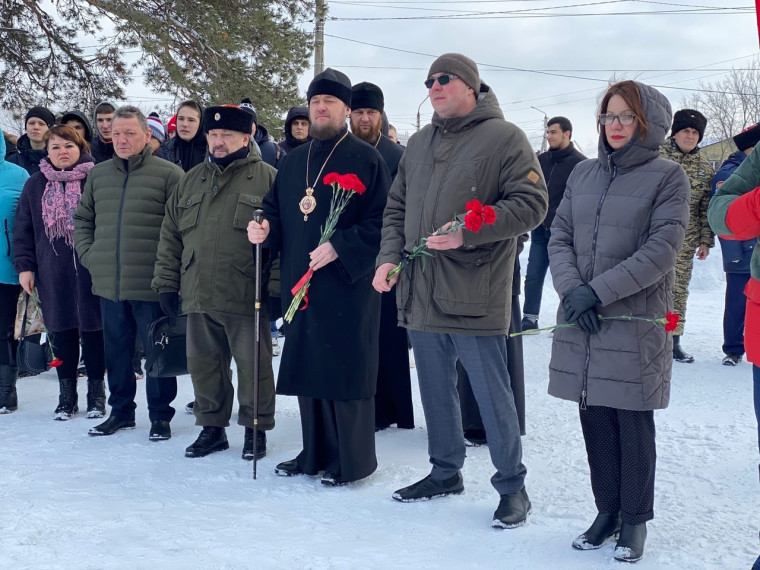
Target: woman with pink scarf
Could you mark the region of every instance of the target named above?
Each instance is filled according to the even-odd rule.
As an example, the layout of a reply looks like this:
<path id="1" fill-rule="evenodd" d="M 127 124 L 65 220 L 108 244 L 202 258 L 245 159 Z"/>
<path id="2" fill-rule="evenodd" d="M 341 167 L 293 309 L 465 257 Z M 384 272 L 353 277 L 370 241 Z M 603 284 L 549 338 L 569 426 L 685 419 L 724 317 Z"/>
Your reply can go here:
<path id="1" fill-rule="evenodd" d="M 47 157 L 40 161 L 40 172 L 29 178 L 23 189 L 16 214 L 13 241 L 13 264 L 19 275 L 19 281 L 26 293 L 38 292 L 44 320 L 54 354 L 62 363 L 57 369 L 60 391 L 54 420 L 68 420 L 78 412 L 77 369 L 81 341 L 82 353 L 88 377 L 87 418 L 99 418 L 105 415 L 105 396 L 104 385 L 105 363 L 101 318 L 98 298 L 91 293 L 92 282 L 89 272 L 80 264 L 73 246 L 73 214 L 78 207 L 86 177 L 95 164 L 88 145 L 72 127 L 58 125 L 46 132 Z"/>

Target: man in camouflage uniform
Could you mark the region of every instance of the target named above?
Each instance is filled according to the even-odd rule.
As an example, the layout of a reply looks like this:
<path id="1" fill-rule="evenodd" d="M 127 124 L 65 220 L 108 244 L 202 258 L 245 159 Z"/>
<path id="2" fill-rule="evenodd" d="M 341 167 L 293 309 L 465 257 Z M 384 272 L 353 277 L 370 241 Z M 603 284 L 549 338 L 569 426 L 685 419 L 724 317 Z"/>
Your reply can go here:
<path id="1" fill-rule="evenodd" d="M 673 358 L 680 362 L 690 363 L 694 361 L 694 357 L 683 351 L 680 345 L 680 337 L 684 331 L 686 306 L 694 256 L 703 261 L 708 256 L 710 248 L 714 247 L 714 235 L 708 224 L 707 213 L 710 198 L 711 182 L 715 172 L 707 159 L 700 155 L 698 145 L 704 136 L 707 120 L 700 112 L 690 109 L 683 109 L 675 112 L 671 135 L 661 148 L 661 155 L 680 164 L 684 169 L 689 177 L 691 188 L 690 218 L 684 242 L 677 259 L 675 282 L 673 296 L 674 312 L 680 316 L 678 327 L 674 330 Z"/>

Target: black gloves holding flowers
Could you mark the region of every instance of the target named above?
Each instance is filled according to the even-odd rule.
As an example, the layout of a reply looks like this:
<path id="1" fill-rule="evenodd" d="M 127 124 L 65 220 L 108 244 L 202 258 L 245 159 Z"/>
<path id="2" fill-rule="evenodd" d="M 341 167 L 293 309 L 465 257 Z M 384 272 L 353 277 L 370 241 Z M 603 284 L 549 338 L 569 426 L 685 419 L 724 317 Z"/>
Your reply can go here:
<path id="1" fill-rule="evenodd" d="M 595 306 L 599 301 L 593 289 L 588 285 L 583 285 L 578 287 L 565 296 L 562 302 L 565 312 L 565 320 L 569 323 L 574 323 L 582 330 L 588 334 L 595 334 L 599 332 L 601 327 L 597 312 Z"/>

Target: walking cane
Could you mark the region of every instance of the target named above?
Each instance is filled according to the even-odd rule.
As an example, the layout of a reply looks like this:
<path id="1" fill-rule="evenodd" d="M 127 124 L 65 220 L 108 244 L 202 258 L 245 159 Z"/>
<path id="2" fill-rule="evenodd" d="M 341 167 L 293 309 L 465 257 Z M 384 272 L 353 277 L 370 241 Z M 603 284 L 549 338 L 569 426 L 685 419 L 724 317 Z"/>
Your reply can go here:
<path id="1" fill-rule="evenodd" d="M 260 346 L 261 342 L 260 331 L 261 288 L 262 272 L 261 260 L 262 246 L 260 243 L 255 245 L 255 345 L 253 367 L 254 380 L 253 395 L 254 400 L 253 441 L 253 479 L 255 480 L 257 476 L 257 464 L 258 450 L 257 446 L 258 424 L 259 390 L 260 366 Z M 255 209 L 253 216 L 253 220 L 260 224 L 263 222 L 263 210 Z"/>

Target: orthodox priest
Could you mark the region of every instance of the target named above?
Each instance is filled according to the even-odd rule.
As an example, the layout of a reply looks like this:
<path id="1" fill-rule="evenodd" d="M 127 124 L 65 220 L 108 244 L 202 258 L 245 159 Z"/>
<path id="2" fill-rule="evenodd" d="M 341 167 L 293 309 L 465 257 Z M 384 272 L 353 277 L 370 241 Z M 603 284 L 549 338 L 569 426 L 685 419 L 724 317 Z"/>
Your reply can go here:
<path id="1" fill-rule="evenodd" d="M 261 225 L 252 221 L 248 226 L 249 239 L 253 244 L 268 241 L 271 255 L 280 255 L 283 310 L 288 308 L 294 296 L 291 289 L 310 268 L 313 272 L 306 302 L 288 326 L 278 377 L 277 393 L 298 396 L 302 427 L 303 449 L 297 458 L 278 464 L 274 472 L 283 476 L 323 474 L 321 482 L 332 487 L 368 477 L 377 467 L 374 436 L 374 399 L 378 366 L 378 336 L 380 313 L 380 297 L 372 287 L 375 255 L 379 252 L 382 218 L 390 182 L 388 169 L 378 151 L 348 132 L 346 121 L 350 113 L 351 85 L 347 75 L 329 68 L 313 79 L 307 91 L 313 141 L 294 149 L 283 162 L 273 185 L 263 202 L 265 218 Z M 355 174 L 367 189 L 363 193 L 353 195 L 338 220 L 336 230 L 328 242 L 318 245 L 331 206 L 332 188 L 324 183 L 325 176 L 332 173 Z"/>
<path id="2" fill-rule="evenodd" d="M 381 306 L 379 347 L 379 364 L 375 405 L 375 431 L 383 430 L 394 424 L 401 429 L 414 429 L 414 420 L 409 359 L 409 347 L 406 329 L 398 325 L 395 294 L 382 295 Z M 391 174 L 391 179 L 395 178 L 404 149 L 382 134 L 382 120 L 384 109 L 384 94 L 378 85 L 367 82 L 363 82 L 352 86 L 352 93 L 350 123 L 352 133 L 376 148 L 383 158 Z"/>

